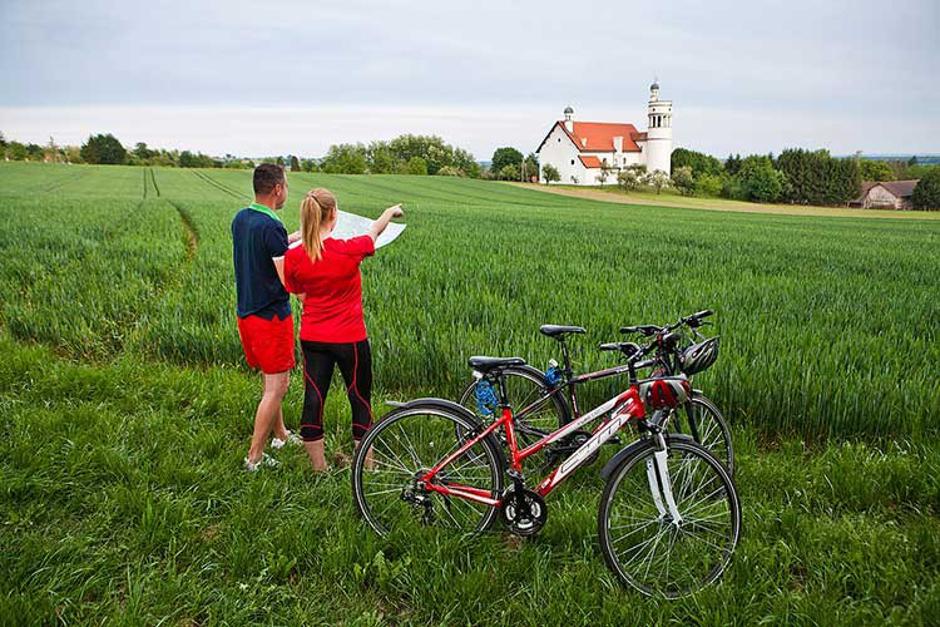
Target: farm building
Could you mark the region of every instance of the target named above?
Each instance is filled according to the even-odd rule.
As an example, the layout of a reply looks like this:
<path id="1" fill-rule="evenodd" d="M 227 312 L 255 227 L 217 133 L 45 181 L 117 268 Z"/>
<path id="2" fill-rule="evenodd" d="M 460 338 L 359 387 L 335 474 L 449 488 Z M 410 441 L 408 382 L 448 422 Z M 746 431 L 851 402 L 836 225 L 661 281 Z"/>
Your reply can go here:
<path id="1" fill-rule="evenodd" d="M 639 132 L 633 124 L 605 122 L 585 122 L 573 120 L 574 109 L 567 107 L 564 111 L 564 119 L 555 122 L 537 149 L 540 166 L 540 180 L 545 180 L 541 169 L 550 164 L 558 170 L 561 184 L 596 185 L 604 162 L 610 169 L 610 180 L 616 181 L 616 175 L 619 170 L 637 164 L 646 166 L 648 172 L 662 171 L 670 175 L 672 144 L 672 101 L 659 99 L 659 82 L 654 82 L 650 87 L 648 110 L 647 131 Z"/>
<path id="2" fill-rule="evenodd" d="M 853 207 L 874 208 L 912 209 L 912 194 L 919 180 L 914 180 L 890 181 L 883 182 L 871 181 L 863 183 L 861 195 L 848 204 Z"/>

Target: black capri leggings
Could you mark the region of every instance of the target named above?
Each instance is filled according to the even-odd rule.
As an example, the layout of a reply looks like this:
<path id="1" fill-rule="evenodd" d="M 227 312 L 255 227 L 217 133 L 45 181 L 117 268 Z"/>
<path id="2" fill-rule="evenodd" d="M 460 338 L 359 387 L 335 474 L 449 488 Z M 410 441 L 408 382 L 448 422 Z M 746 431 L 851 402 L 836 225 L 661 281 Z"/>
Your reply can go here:
<path id="1" fill-rule="evenodd" d="M 352 412 L 352 430 L 354 439 L 361 439 L 372 423 L 371 398 L 372 375 L 370 342 L 366 339 L 355 343 L 332 343 L 301 341 L 304 361 L 305 392 L 300 434 L 304 441 L 315 441 L 323 439 L 323 410 L 334 370 L 334 364 L 338 364 L 347 388 L 347 394 Z"/>

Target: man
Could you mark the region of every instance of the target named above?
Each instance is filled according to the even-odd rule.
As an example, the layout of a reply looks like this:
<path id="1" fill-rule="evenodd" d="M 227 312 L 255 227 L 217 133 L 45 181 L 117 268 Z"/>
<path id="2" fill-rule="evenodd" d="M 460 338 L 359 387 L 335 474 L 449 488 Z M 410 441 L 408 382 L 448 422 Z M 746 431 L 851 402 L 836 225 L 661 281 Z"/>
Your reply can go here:
<path id="1" fill-rule="evenodd" d="M 272 164 L 261 164 L 254 171 L 253 182 L 255 202 L 238 212 L 232 222 L 233 252 L 236 283 L 238 328 L 243 350 L 249 366 L 261 370 L 263 377 L 263 394 L 256 410 L 252 440 L 244 468 L 252 472 L 264 465 L 274 466 L 278 463 L 264 452 L 266 440 L 273 430 L 272 446 L 279 449 L 286 443 L 299 443 L 299 439 L 285 428 L 281 404 L 288 389 L 291 370 L 295 364 L 293 321 L 289 297 L 283 286 L 283 259 L 290 242 L 299 238 L 299 231 L 289 235 L 276 212 L 284 206 L 289 191 L 283 167 Z"/>

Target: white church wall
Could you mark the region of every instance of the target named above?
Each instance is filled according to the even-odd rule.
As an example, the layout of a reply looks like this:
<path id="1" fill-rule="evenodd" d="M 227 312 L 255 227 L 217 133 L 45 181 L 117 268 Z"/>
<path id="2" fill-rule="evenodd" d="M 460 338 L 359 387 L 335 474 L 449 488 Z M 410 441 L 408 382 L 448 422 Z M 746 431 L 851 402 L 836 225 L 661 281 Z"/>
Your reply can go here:
<path id="1" fill-rule="evenodd" d="M 556 167 L 561 177 L 560 183 L 572 184 L 572 177 L 576 177 L 582 185 L 585 177 L 585 169 L 578 158 L 579 153 L 567 135 L 560 127 L 556 126 L 552 131 L 543 145 L 539 154 L 540 170 L 546 164 L 550 164 Z M 540 173 L 540 180 L 544 181 L 544 177 Z"/>

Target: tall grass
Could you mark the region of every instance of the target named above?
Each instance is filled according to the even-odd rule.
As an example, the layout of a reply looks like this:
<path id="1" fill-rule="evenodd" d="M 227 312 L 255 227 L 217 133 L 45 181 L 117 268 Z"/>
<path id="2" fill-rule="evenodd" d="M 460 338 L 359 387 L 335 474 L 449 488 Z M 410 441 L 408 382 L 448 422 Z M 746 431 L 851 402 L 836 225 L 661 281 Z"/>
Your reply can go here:
<path id="1" fill-rule="evenodd" d="M 343 208 L 373 216 L 390 203 L 405 202 L 409 228 L 400 240 L 364 264 L 366 314 L 374 349 L 378 385 L 389 392 L 456 395 L 469 373 L 463 364 L 470 353 L 519 354 L 542 366 L 554 353 L 554 344 L 536 333 L 541 322 L 582 324 L 592 333 L 578 345 L 578 367 L 587 369 L 610 363 L 592 344 L 614 338 L 620 324 L 665 321 L 700 307 L 716 308 L 723 353 L 715 368 L 701 381 L 735 421 L 812 438 L 839 436 L 921 437 L 936 434 L 940 420 L 940 387 L 935 383 L 940 315 L 936 278 L 940 272 L 940 224 L 927 221 L 878 221 L 737 214 L 615 205 L 540 194 L 498 184 L 440 177 L 360 176 L 290 174 L 292 196 L 282 214 L 290 228 L 297 227 L 297 200 L 307 188 L 321 184 L 335 190 Z M 249 172 L 152 169 L 147 200 L 143 200 L 140 169 L 7 164 L 0 167 L 3 270 L 2 323 L 14 337 L 51 343 L 68 354 L 108 359 L 124 351 L 172 364 L 241 365 L 234 316 L 229 221 L 250 198 Z M 187 233 L 198 231 L 198 250 L 187 257 Z"/>

